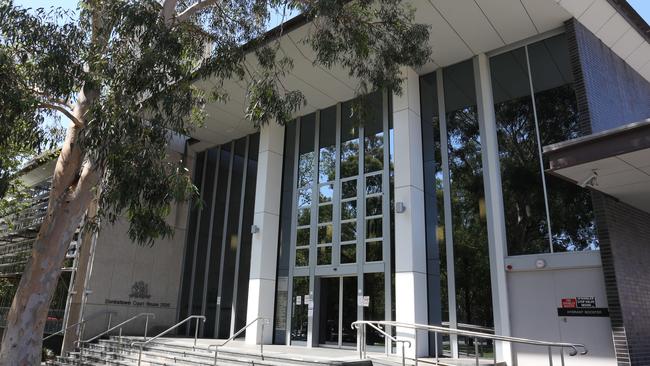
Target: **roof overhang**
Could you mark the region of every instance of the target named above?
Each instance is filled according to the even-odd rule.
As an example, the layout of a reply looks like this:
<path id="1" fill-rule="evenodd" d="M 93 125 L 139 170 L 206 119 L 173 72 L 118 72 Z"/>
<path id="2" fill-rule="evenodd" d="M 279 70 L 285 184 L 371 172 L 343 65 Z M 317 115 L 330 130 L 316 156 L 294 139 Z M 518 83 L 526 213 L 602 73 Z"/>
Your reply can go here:
<path id="1" fill-rule="evenodd" d="M 598 133 L 544 147 L 544 153 L 549 160 L 550 168 L 547 172 L 565 179 L 581 186 L 590 188 L 605 193 L 639 209 L 650 212 L 650 118 L 645 120 Z"/>
<path id="2" fill-rule="evenodd" d="M 584 25 L 648 80 L 650 80 L 650 44 L 646 39 L 639 16 L 631 20 L 632 12 L 627 4 L 617 4 L 623 0 L 483 0 L 471 1 L 445 0 L 408 0 L 409 4 L 416 9 L 414 22 L 430 25 L 430 38 L 428 44 L 432 51 L 432 59 L 416 72 L 421 76 L 442 67 L 466 60 L 478 54 L 507 49 L 525 40 L 548 35 L 563 28 L 565 21 L 574 17 Z M 281 51 L 293 59 L 294 67 L 282 82 L 287 89 L 302 91 L 308 104 L 297 112 L 296 117 L 353 98 L 358 84 L 342 66 L 327 68 L 314 64 L 315 55 L 310 46 L 302 42 L 314 26 L 304 17 L 298 16 L 283 24 L 281 33 L 279 27 L 271 30 L 265 38 L 279 40 Z M 209 144 L 221 144 L 254 132 L 256 128 L 244 117 L 246 104 L 246 80 L 226 80 L 223 86 L 229 96 L 228 101 L 211 103 L 205 108 L 209 116 L 204 126 L 192 133 L 192 137 Z M 207 88 L 217 81 L 207 80 L 198 84 Z M 255 69 L 255 61 L 249 57 L 249 67 Z"/>

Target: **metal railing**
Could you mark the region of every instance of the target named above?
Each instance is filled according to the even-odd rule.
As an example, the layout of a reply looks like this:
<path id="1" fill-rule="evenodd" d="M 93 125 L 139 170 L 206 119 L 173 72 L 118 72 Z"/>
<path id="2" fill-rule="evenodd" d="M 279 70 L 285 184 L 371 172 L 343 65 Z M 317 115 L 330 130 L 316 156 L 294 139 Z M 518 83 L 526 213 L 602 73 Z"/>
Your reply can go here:
<path id="1" fill-rule="evenodd" d="M 260 348 L 260 356 L 263 361 L 264 359 L 263 353 L 264 331 L 264 326 L 271 323 L 269 318 L 258 317 L 247 324 L 222 343 L 220 344 L 213 344 L 208 346 L 208 350 L 215 349 L 214 364 L 212 365 L 216 366 L 218 357 L 218 348 L 222 347 L 231 341 L 236 338 L 243 332 L 252 325 L 256 323 L 261 320 L 263 320 L 260 325 L 261 325 Z"/>
<path id="2" fill-rule="evenodd" d="M 142 342 L 132 342 L 130 347 L 139 346 L 138 366 L 140 366 L 141 362 L 142 354 L 144 346 L 149 343 L 159 338 L 177 328 L 181 325 L 193 319 L 196 319 L 196 323 L 194 341 L 193 349 L 196 350 L 196 345 L 198 337 L 199 325 L 199 320 L 206 321 L 206 317 L 202 315 L 192 315 L 181 321 L 150 339 Z"/>
<path id="3" fill-rule="evenodd" d="M 586 346 L 582 344 L 573 343 L 553 342 L 542 341 L 477 332 L 437 326 L 411 323 L 404 323 L 392 321 L 357 321 L 352 323 L 352 328 L 357 330 L 358 338 L 357 336 L 358 347 L 360 351 L 360 359 L 367 358 L 365 344 L 366 326 L 369 325 L 376 329 L 377 326 L 415 329 L 415 352 L 414 361 L 416 366 L 418 365 L 417 348 L 417 330 L 421 330 L 434 333 L 435 355 L 436 364 L 439 364 L 438 339 L 438 334 L 459 335 L 474 339 L 476 366 L 480 364 L 478 348 L 478 339 L 488 339 L 494 341 L 529 345 L 533 346 L 544 347 L 548 348 L 549 365 L 553 366 L 553 348 L 560 349 L 560 355 L 561 365 L 565 366 L 564 353 L 564 349 L 568 347 L 570 356 L 576 356 L 579 352 L 582 356 L 588 353 Z M 495 366 L 497 363 L 497 359 L 496 352 L 494 352 L 493 359 Z"/>
<path id="4" fill-rule="evenodd" d="M 82 333 L 85 328 L 85 324 L 89 321 L 94 319 L 102 315 L 108 315 L 108 329 L 111 325 L 112 316 L 116 313 L 111 311 L 101 312 L 93 315 L 58 331 L 47 336 L 43 338 L 43 341 L 48 339 L 56 335 L 66 332 L 67 330 L 80 325 L 82 326 L 82 330 L 79 334 L 78 342 L 79 341 Z"/>
<path id="5" fill-rule="evenodd" d="M 376 325 L 371 322 L 357 321 L 352 323 L 352 327 L 355 328 L 356 326 L 358 333 L 360 329 L 364 333 L 357 339 L 363 338 L 363 342 L 360 343 L 358 347 L 360 355 L 360 359 L 365 358 L 366 352 L 366 346 L 367 346 L 365 341 L 366 337 L 366 330 L 365 325 L 370 326 L 385 337 L 396 343 L 401 343 L 402 347 L 402 356 L 401 358 L 402 362 L 402 366 L 406 366 L 405 351 L 405 343 L 408 343 L 409 348 L 411 348 L 412 344 L 410 340 L 402 340 L 395 337 L 389 334 L 382 329 L 377 325 Z M 388 348 L 386 348 L 386 354 L 388 357 Z M 362 328 L 357 326 L 363 324 Z"/>
<path id="6" fill-rule="evenodd" d="M 118 328 L 119 328 L 119 343 L 122 344 L 122 326 L 134 320 L 144 316 L 146 318 L 145 322 L 144 333 L 144 340 L 147 341 L 147 334 L 149 319 L 150 317 L 155 318 L 155 314 L 151 313 L 140 313 L 112 327 L 111 328 L 109 323 L 109 329 L 108 329 L 89 339 L 82 341 L 83 340 L 78 340 L 74 342 L 79 349 L 81 357 L 83 356 L 83 346 L 101 337 Z"/>

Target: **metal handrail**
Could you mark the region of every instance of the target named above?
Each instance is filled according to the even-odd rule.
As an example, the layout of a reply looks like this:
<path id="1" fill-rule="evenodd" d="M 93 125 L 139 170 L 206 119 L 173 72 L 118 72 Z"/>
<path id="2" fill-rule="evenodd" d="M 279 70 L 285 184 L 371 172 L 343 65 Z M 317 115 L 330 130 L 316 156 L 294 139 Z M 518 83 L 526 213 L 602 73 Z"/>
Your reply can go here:
<path id="1" fill-rule="evenodd" d="M 362 342 L 360 346 L 365 344 L 365 326 L 370 324 L 413 329 L 418 330 L 422 330 L 435 333 L 435 349 L 436 363 L 438 362 L 438 333 L 451 335 L 452 334 L 470 337 L 474 339 L 476 365 L 479 366 L 478 339 L 489 339 L 495 341 L 523 344 L 548 348 L 549 361 L 549 365 L 553 366 L 553 361 L 552 348 L 560 348 L 560 353 L 561 365 L 564 366 L 564 348 L 570 348 L 569 355 L 574 356 L 578 354 L 584 355 L 588 353 L 588 349 L 584 344 L 572 343 L 542 341 L 516 337 L 505 336 L 493 334 L 462 330 L 451 328 L 421 324 L 413 323 L 404 323 L 392 321 L 365 321 L 363 320 L 352 323 L 356 326 L 358 333 L 358 342 Z M 416 350 L 415 355 L 415 364 L 417 365 L 418 361 L 417 352 L 417 338 L 415 346 Z M 365 347 L 363 347 L 363 352 L 360 352 L 360 358 L 365 358 Z M 497 364 L 496 352 L 494 352 L 494 363 Z M 578 351 L 579 347 L 583 351 Z"/>
<path id="2" fill-rule="evenodd" d="M 90 339 L 84 341 L 80 341 L 80 343 L 87 343 L 91 342 L 108 333 L 118 328 L 121 330 L 121 326 L 122 326 L 140 317 L 146 317 L 145 323 L 144 334 L 144 340 L 147 341 L 147 333 L 149 318 L 150 317 L 155 319 L 155 313 L 140 313 L 112 327 Z"/>
<path id="3" fill-rule="evenodd" d="M 208 346 L 208 350 L 210 350 L 214 347 L 215 351 L 214 362 L 214 366 L 218 365 L 217 364 L 218 354 L 218 348 L 223 346 L 239 336 L 243 332 L 252 325 L 260 320 L 265 320 L 261 324 L 261 334 L 260 339 L 261 337 L 260 348 L 260 356 L 263 361 L 264 359 L 263 352 L 263 348 L 264 336 L 263 338 L 264 330 L 264 324 L 270 324 L 270 318 L 258 317 L 247 324 L 222 343 L 220 344 L 213 344 Z"/>
<path id="4" fill-rule="evenodd" d="M 149 319 L 149 317 L 155 318 L 155 314 L 151 313 L 140 313 L 124 321 L 89 339 L 82 341 L 83 340 L 78 340 L 74 342 L 82 355 L 83 355 L 83 345 L 91 342 L 112 331 L 118 328 L 120 329 L 120 344 L 121 342 L 122 330 L 122 326 L 134 320 L 143 316 L 146 317 L 145 323 L 144 334 L 144 340 L 147 341 L 147 334 Z"/>
<path id="5" fill-rule="evenodd" d="M 56 335 L 63 333 L 69 329 L 76 326 L 83 324 L 85 325 L 85 323 L 96 318 L 100 315 L 109 315 L 108 327 L 110 327 L 111 320 L 113 315 L 117 313 L 110 311 L 106 311 L 108 312 L 103 312 L 94 314 L 94 315 L 84 319 L 67 327 L 49 335 L 48 336 L 43 338 L 43 341 L 48 339 Z"/>
<path id="6" fill-rule="evenodd" d="M 494 329 L 492 328 L 475 325 L 471 324 L 461 323 L 457 323 L 456 325 L 456 329 L 461 329 L 474 330 L 482 332 L 494 334 Z M 450 322 L 443 322 L 440 324 L 444 327 L 448 328 L 451 326 Z"/>
<path id="7" fill-rule="evenodd" d="M 192 315 L 181 321 L 150 339 L 142 342 L 132 342 L 130 346 L 133 347 L 138 344 L 139 348 L 138 366 L 140 366 L 141 362 L 142 353 L 144 345 L 145 345 L 159 338 L 182 325 L 192 319 L 196 319 L 196 326 L 195 331 L 194 344 L 193 348 L 195 351 L 198 336 L 199 320 L 206 321 L 206 317 L 202 315 Z"/>
<path id="8" fill-rule="evenodd" d="M 351 324 L 351 328 L 359 330 L 359 325 L 363 324 L 364 325 L 363 329 L 364 335 L 363 334 L 364 341 L 359 347 L 360 357 L 363 358 L 361 354 L 365 354 L 366 347 L 365 340 L 365 324 L 371 327 L 386 337 L 394 342 L 398 343 L 402 343 L 402 366 L 406 366 L 405 359 L 405 350 L 404 346 L 407 342 L 410 349 L 412 345 L 411 340 L 400 340 L 381 329 L 380 327 L 370 322 L 366 323 L 356 321 Z M 388 348 L 386 348 L 386 355 L 388 355 Z"/>

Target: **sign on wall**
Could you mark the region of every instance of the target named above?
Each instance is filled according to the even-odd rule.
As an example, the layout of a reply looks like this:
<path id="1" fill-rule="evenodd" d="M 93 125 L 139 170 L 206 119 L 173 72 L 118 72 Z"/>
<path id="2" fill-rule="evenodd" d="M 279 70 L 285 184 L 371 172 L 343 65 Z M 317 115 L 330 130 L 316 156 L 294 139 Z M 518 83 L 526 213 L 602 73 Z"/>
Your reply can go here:
<path id="1" fill-rule="evenodd" d="M 561 307 L 557 309 L 558 311 L 558 316 L 565 317 L 609 317 L 608 308 L 598 308 L 596 305 L 596 301 L 595 297 L 576 297 L 574 298 L 561 298 Z"/>
<path id="2" fill-rule="evenodd" d="M 129 299 L 105 299 L 105 304 L 110 305 L 139 306 L 168 308 L 172 305 L 169 303 L 148 301 L 152 297 L 149 291 L 149 286 L 146 282 L 142 281 L 137 281 L 131 286 L 131 290 L 129 294 Z"/>

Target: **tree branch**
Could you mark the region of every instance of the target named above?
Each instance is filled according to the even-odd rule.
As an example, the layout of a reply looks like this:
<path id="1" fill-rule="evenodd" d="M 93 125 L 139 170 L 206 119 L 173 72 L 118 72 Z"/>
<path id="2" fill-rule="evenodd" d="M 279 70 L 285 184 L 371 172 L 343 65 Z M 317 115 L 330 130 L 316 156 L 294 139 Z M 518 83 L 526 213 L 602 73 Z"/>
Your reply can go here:
<path id="1" fill-rule="evenodd" d="M 164 20 L 166 25 L 168 26 L 172 25 L 175 13 L 175 9 L 177 4 L 177 0 L 163 0 L 161 12 L 161 16 L 162 16 Z"/>
<path id="2" fill-rule="evenodd" d="M 178 15 L 176 19 L 179 23 L 184 22 L 188 18 L 195 14 L 199 11 L 211 5 L 215 4 L 218 0 L 199 0 L 187 8 Z"/>
<path id="3" fill-rule="evenodd" d="M 73 113 L 63 106 L 58 104 L 55 104 L 47 102 L 42 102 L 38 104 L 38 108 L 43 108 L 48 109 L 55 110 L 60 112 L 70 119 L 75 125 L 76 126 L 80 128 L 83 127 L 83 123 L 72 114 Z"/>

